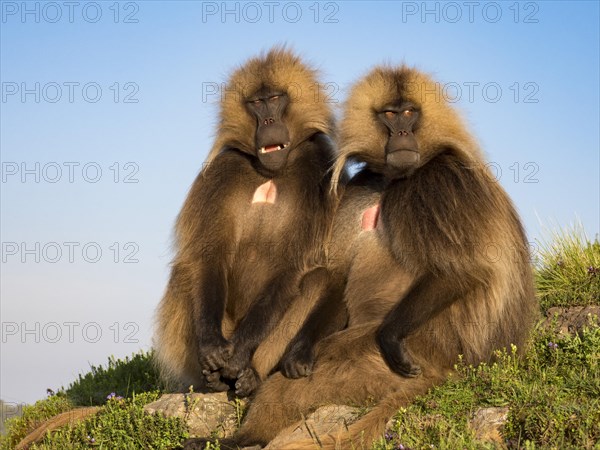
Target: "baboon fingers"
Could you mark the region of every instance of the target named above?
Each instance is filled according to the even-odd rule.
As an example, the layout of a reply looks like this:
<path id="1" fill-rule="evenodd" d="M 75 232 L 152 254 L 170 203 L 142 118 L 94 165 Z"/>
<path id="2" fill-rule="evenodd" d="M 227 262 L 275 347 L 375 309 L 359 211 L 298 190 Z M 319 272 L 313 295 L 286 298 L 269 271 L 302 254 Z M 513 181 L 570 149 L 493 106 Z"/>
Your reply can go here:
<path id="1" fill-rule="evenodd" d="M 205 367 L 210 371 L 216 371 L 222 368 L 225 362 L 223 359 L 219 358 L 207 357 L 206 359 L 205 357 L 201 366 Z"/>
<path id="2" fill-rule="evenodd" d="M 260 379 L 254 369 L 250 367 L 244 369 L 238 374 L 238 378 L 235 384 L 235 394 L 241 397 L 246 397 L 253 393 L 260 383 Z"/>
<path id="3" fill-rule="evenodd" d="M 312 371 L 315 358 L 314 353 L 311 347 L 297 343 L 297 345 L 293 345 L 291 350 L 288 351 L 282 358 L 279 365 L 281 371 L 285 377 L 294 379 L 308 376 Z"/>
<path id="4" fill-rule="evenodd" d="M 295 362 L 291 362 L 285 363 L 281 369 L 281 371 L 285 377 L 295 379 L 309 376 L 312 372 L 313 363 L 312 361 L 309 363 Z"/>
<path id="5" fill-rule="evenodd" d="M 221 373 L 225 378 L 234 379 L 238 378 L 240 374 L 249 366 L 250 362 L 247 358 L 245 362 L 239 361 L 229 361 L 224 364 L 221 369 Z"/>
<path id="6" fill-rule="evenodd" d="M 207 369 L 213 372 L 222 369 L 230 359 L 233 353 L 233 345 L 229 342 L 223 339 L 223 342 L 218 344 L 200 345 L 201 353 L 199 358 L 201 367 L 206 370 Z"/>
<path id="7" fill-rule="evenodd" d="M 393 371 L 405 377 L 413 378 L 419 376 L 421 373 L 421 369 L 419 365 L 415 364 L 406 350 L 404 340 L 398 341 L 391 340 L 380 334 L 378 338 L 381 353 L 389 368 Z"/>
<path id="8" fill-rule="evenodd" d="M 402 368 L 403 370 L 400 374 L 408 378 L 413 378 L 418 377 L 421 373 L 422 371 L 420 366 L 412 364 L 410 364 Z"/>
<path id="9" fill-rule="evenodd" d="M 207 370 L 203 370 L 202 372 L 204 376 L 206 381 L 206 385 L 210 390 L 218 392 L 225 391 L 229 390 L 229 385 L 223 382 L 221 379 L 220 373 L 218 371 L 212 372 Z"/>

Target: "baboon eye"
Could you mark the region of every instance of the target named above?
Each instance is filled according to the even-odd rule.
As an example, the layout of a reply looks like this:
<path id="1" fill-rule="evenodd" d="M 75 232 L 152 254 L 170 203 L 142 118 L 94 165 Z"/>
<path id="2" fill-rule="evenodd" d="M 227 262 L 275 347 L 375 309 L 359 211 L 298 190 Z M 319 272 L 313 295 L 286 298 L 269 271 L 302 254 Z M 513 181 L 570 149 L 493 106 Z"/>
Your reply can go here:
<path id="1" fill-rule="evenodd" d="M 258 99 L 254 100 L 251 102 L 256 105 L 260 104 L 262 100 Z"/>
<path id="2" fill-rule="evenodd" d="M 386 117 L 386 118 L 390 119 L 394 118 L 394 117 L 397 113 L 394 111 L 385 111 L 384 113 Z"/>
<path id="3" fill-rule="evenodd" d="M 414 112 L 414 110 L 410 109 L 405 109 L 402 113 L 403 116 L 408 117 L 412 116 Z"/>
<path id="4" fill-rule="evenodd" d="M 273 96 L 269 97 L 270 102 L 271 101 L 276 100 L 281 96 L 278 95 Z"/>

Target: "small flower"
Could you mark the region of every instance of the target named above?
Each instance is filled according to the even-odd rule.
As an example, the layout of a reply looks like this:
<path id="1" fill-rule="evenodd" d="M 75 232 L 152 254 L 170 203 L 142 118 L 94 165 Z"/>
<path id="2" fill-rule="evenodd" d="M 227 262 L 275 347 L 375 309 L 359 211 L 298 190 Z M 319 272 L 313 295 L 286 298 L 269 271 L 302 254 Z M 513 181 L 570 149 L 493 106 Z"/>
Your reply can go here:
<path id="1" fill-rule="evenodd" d="M 386 432 L 384 436 L 386 441 L 391 441 L 393 439 L 393 435 L 389 432 Z"/>
<path id="2" fill-rule="evenodd" d="M 117 401 L 125 399 L 123 397 L 118 395 L 114 392 L 112 392 L 107 396 L 107 400 L 113 400 Z"/>
<path id="3" fill-rule="evenodd" d="M 549 349 L 556 350 L 558 348 L 558 344 L 556 343 L 550 342 L 547 344 Z"/>
<path id="4" fill-rule="evenodd" d="M 90 443 L 95 443 L 95 438 L 94 438 L 89 435 L 87 435 L 87 438 Z"/>
<path id="5" fill-rule="evenodd" d="M 405 448 L 402 444 L 398 444 L 396 448 L 396 450 L 404 450 Z"/>
<path id="6" fill-rule="evenodd" d="M 600 268 L 597 268 L 593 266 L 589 266 L 587 270 L 588 274 L 592 276 L 594 276 L 600 273 Z"/>

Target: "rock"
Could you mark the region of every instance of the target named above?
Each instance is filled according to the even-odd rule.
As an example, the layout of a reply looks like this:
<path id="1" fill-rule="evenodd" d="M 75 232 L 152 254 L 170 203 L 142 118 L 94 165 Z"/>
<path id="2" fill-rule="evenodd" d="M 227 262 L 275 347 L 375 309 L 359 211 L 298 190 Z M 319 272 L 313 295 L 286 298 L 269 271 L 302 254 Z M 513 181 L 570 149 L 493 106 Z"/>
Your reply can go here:
<path id="1" fill-rule="evenodd" d="M 164 394 L 157 400 L 144 406 L 144 411 L 151 414 L 158 412 L 162 413 L 168 417 L 179 417 L 183 418 L 186 412 L 185 398 L 186 394 Z"/>
<path id="2" fill-rule="evenodd" d="M 396 421 L 394 417 L 391 417 L 386 424 L 386 428 L 385 426 L 386 431 L 389 430 L 393 430 L 396 423 Z"/>
<path id="3" fill-rule="evenodd" d="M 238 427 L 238 411 L 241 419 L 241 412 L 237 409 L 234 401 L 228 399 L 227 392 L 203 394 L 198 393 L 186 394 L 165 394 L 156 401 L 145 406 L 144 410 L 149 413 L 161 413 L 168 417 L 179 417 L 186 422 L 191 436 L 203 437 L 212 436 L 223 438 L 230 437 Z M 246 406 L 243 400 L 240 407 Z"/>
<path id="4" fill-rule="evenodd" d="M 477 410 L 469 423 L 470 428 L 474 431 L 476 438 L 481 441 L 499 444 L 504 444 L 504 440 L 501 434 L 501 432 L 506 422 L 509 409 L 508 407 L 492 407 L 488 408 L 482 408 Z"/>
<path id="5" fill-rule="evenodd" d="M 546 314 L 547 318 L 543 324 L 548 327 L 552 326 L 553 321 L 556 320 L 556 325 L 557 331 L 562 334 L 572 334 L 579 333 L 584 326 L 589 324 L 589 315 L 600 317 L 600 306 L 579 306 L 575 307 L 555 307 L 549 308 Z"/>
<path id="6" fill-rule="evenodd" d="M 301 439 L 313 439 L 317 444 L 321 439 L 318 437 L 323 437 L 329 434 L 335 435 L 340 431 L 357 420 L 360 409 L 344 405 L 330 405 L 318 409 L 299 425 L 288 428 L 275 437 L 265 448 L 265 450 L 276 450 L 282 446 Z"/>

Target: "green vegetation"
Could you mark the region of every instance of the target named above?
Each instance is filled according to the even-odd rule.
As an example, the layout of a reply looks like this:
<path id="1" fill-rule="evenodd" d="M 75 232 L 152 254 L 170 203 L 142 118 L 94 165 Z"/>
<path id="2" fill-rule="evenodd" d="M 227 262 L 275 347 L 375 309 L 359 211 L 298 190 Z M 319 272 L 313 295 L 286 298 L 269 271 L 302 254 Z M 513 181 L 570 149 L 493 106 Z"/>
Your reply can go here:
<path id="1" fill-rule="evenodd" d="M 161 394 L 157 391 L 134 395 L 127 400 L 114 395 L 106 404 L 97 415 L 92 416 L 74 425 L 62 428 L 46 436 L 42 443 L 30 448 L 35 449 L 74 449 L 106 448 L 127 450 L 142 449 L 170 449 L 179 445 L 187 436 L 186 427 L 182 420 L 175 418 L 166 418 L 159 415 L 146 414 L 143 410 L 144 405 L 157 399 Z M 37 419 L 51 416 L 38 412 L 40 408 L 47 409 L 50 404 L 57 403 L 61 405 L 65 399 L 61 394 L 39 402 L 27 409 L 23 416 L 35 414 Z M 17 436 L 16 429 L 22 429 L 24 424 L 19 425 L 18 420 L 10 424 L 11 434 L 4 439 L 0 448 L 5 449 L 13 448 L 23 435 Z"/>
<path id="2" fill-rule="evenodd" d="M 393 427 L 374 448 L 378 450 L 405 449 L 468 449 L 497 448 L 499 444 L 479 441 L 468 421 L 479 408 L 508 407 L 507 421 L 501 432 L 501 439 L 506 448 L 547 449 L 600 449 L 600 327 L 596 319 L 590 317 L 588 326 L 576 334 L 562 335 L 552 326 L 538 326 L 532 334 L 531 341 L 525 356 L 518 358 L 514 349 L 497 353 L 496 362 L 475 367 L 459 364 L 457 377 L 434 389 L 397 413 Z M 12 419 L 7 423 L 8 433 L 0 441 L 0 449 L 10 449 L 37 424 L 49 417 L 79 405 L 104 405 L 99 413 L 74 426 L 66 427 L 49 435 L 34 449 L 81 449 L 85 448 L 156 449 L 177 447 L 187 435 L 184 424 L 179 420 L 143 413 L 143 405 L 158 398 L 161 388 L 149 354 L 137 354 L 123 361 L 111 358 L 106 368 L 96 367 L 57 394 L 24 408 L 23 417 Z M 590 242 L 579 228 L 555 234 L 550 243 L 542 243 L 536 264 L 536 282 L 543 312 L 554 306 L 575 306 L 600 305 L 600 242 Z"/>
<path id="3" fill-rule="evenodd" d="M 541 306 L 543 311 L 554 306 L 575 306 L 596 305 L 600 304 L 600 243 L 597 238 L 592 242 L 587 238 L 582 228 L 577 225 L 571 229 L 559 231 L 551 234 L 550 239 L 539 242 L 539 252 L 537 256 L 538 262 L 536 273 L 536 283 Z"/>
<path id="4" fill-rule="evenodd" d="M 68 400 L 64 394 L 60 393 L 49 397 L 47 399 L 41 400 L 30 406 L 24 406 L 22 416 L 9 419 L 6 423 L 7 434 L 0 439 L 0 449 L 5 450 L 11 449 L 30 431 L 40 423 L 56 415 L 69 410 L 73 408 L 73 404 Z"/>
<path id="5" fill-rule="evenodd" d="M 91 370 L 83 376 L 79 375 L 78 379 L 74 382 L 64 391 L 69 399 L 77 406 L 102 405 L 106 403 L 108 395 L 112 392 L 118 393 L 126 398 L 130 398 L 133 394 L 160 389 L 160 383 L 158 374 L 154 367 L 152 360 L 152 354 L 141 352 L 121 360 L 110 357 L 106 369 L 102 366 L 91 366 Z"/>
<path id="6" fill-rule="evenodd" d="M 140 352 L 122 360 L 110 356 L 107 366 L 92 366 L 90 372 L 79 376 L 75 382 L 31 406 L 24 406 L 22 417 L 7 420 L 7 434 L 0 439 L 0 449 L 12 449 L 29 432 L 42 422 L 58 414 L 72 409 L 77 406 L 106 405 L 98 415 L 89 419 L 74 427 L 68 427 L 47 437 L 37 448 L 69 449 L 87 448 L 109 444 L 109 448 L 170 448 L 182 440 L 186 426 L 176 420 L 146 415 L 142 409 L 143 405 L 154 400 L 160 395 L 161 387 L 158 376 L 153 364 L 151 353 Z"/>
<path id="7" fill-rule="evenodd" d="M 407 448 L 422 449 L 495 448 L 493 444 L 478 442 L 473 431 L 468 427 L 468 420 L 478 408 L 509 406 L 508 420 L 501 437 L 509 448 L 572 448 L 585 449 L 600 448 L 600 327 L 591 324 L 578 335 L 559 338 L 551 332 L 540 328 L 535 331 L 529 352 L 520 360 L 514 352 L 498 352 L 498 361 L 490 365 L 482 364 L 477 367 L 458 365 L 460 377 L 434 389 L 408 407 L 399 410 L 393 429 L 375 449 L 384 450 Z"/>
<path id="8" fill-rule="evenodd" d="M 375 448 L 379 450 L 402 449 L 463 449 L 496 448 L 498 444 L 477 441 L 475 434 L 467 424 L 477 409 L 492 407 L 509 407 L 508 419 L 501 437 L 508 448 L 579 449 L 600 449 L 600 329 L 597 318 L 590 318 L 588 326 L 578 334 L 562 335 L 552 326 L 544 327 L 540 324 L 533 332 L 528 350 L 521 359 L 513 352 L 499 352 L 495 363 L 469 367 L 459 364 L 457 368 L 460 376 L 434 389 L 397 414 L 394 427 Z M 600 242 L 590 242 L 579 227 L 554 233 L 551 243 L 541 243 L 536 269 L 537 289 L 543 311 L 555 306 L 571 307 L 576 306 L 600 305 Z"/>
<path id="9" fill-rule="evenodd" d="M 187 436 L 186 427 L 182 420 L 177 418 L 167 418 L 151 414 L 146 414 L 143 410 L 144 405 L 156 400 L 160 395 L 159 391 L 135 395 L 130 399 L 112 398 L 98 414 L 70 428 L 60 430 L 51 434 L 37 449 L 71 449 L 110 448 L 127 450 L 132 449 L 170 449 L 179 445 Z"/>

